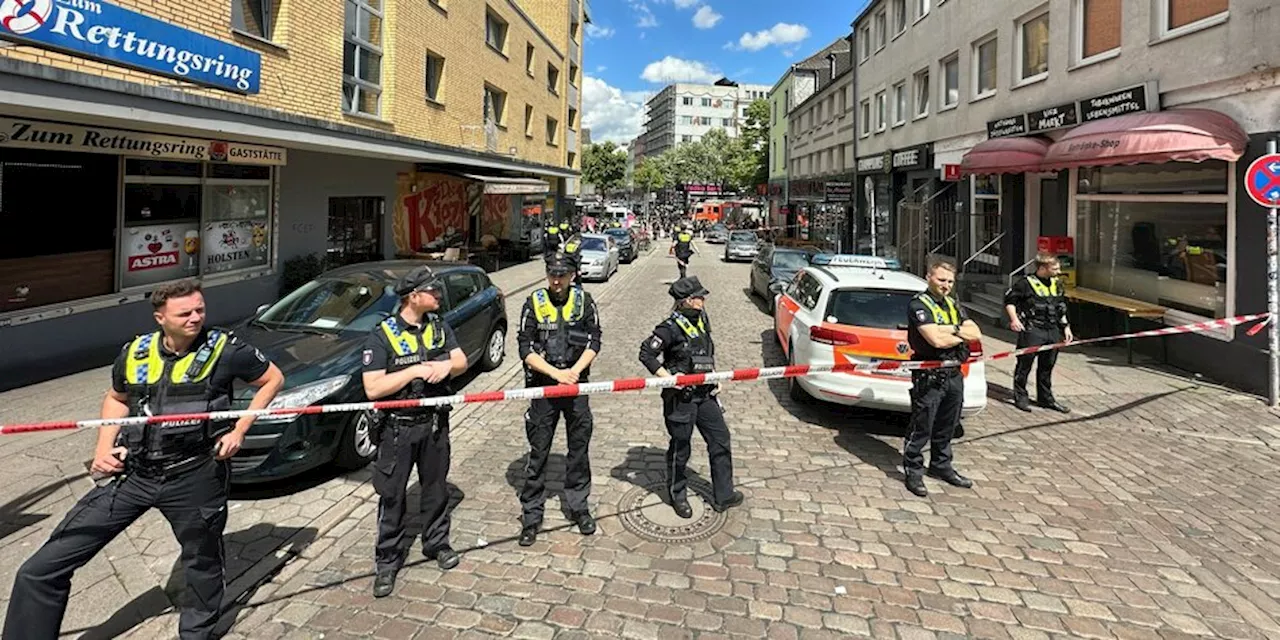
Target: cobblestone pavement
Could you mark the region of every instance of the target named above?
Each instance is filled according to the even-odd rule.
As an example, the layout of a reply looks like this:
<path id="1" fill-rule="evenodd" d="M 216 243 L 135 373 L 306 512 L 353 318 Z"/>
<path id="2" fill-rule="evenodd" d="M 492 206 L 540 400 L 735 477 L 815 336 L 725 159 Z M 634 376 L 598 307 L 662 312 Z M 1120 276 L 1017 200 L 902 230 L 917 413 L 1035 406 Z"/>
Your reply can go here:
<path id="1" fill-rule="evenodd" d="M 1060 398 L 1076 410 L 1070 415 L 1018 412 L 1003 401 L 1010 363 L 992 366 L 991 406 L 966 422 L 968 436 L 957 443 L 957 466 L 977 482 L 971 491 L 930 482 L 931 497 L 917 500 L 904 490 L 897 468 L 904 422 L 898 416 L 790 401 L 784 382 L 731 383 L 722 394 L 733 436 L 736 475 L 748 503 L 716 519 L 694 499 L 703 533 L 664 529 L 691 542 L 655 543 L 623 523 L 672 523 L 651 487 L 661 482 L 666 438 L 655 393 L 596 396 L 593 500 L 601 531 L 589 538 L 569 529 L 558 508 L 564 457 L 552 457 L 547 532 L 529 549 L 516 546 L 519 507 L 515 495 L 525 452 L 521 403 L 473 405 L 457 413 L 451 481 L 455 486 L 454 546 L 464 553 L 460 567 L 443 575 L 414 549 L 394 596 L 376 601 L 370 596 L 375 502 L 366 500 L 251 591 L 235 609 L 230 638 L 590 638 L 716 638 L 955 637 L 1280 638 L 1280 555 L 1277 551 L 1277 419 L 1257 400 L 1148 368 L 1127 367 L 1120 350 L 1089 349 L 1064 355 L 1059 366 Z M 664 286 L 676 273 L 673 262 L 655 254 L 624 268 L 614 284 L 595 286 L 607 332 L 596 379 L 640 375 L 637 345 L 669 308 Z M 720 368 L 782 363 L 781 352 L 769 336 L 770 320 L 744 292 L 747 268 L 703 256 L 691 268 L 713 292 L 709 306 L 716 332 Z M 172 617 L 159 617 L 138 628 L 132 638 L 172 637 Z M 706 478 L 706 454 L 697 446 L 690 468 Z M 988 352 L 1008 346 L 992 337 Z"/>

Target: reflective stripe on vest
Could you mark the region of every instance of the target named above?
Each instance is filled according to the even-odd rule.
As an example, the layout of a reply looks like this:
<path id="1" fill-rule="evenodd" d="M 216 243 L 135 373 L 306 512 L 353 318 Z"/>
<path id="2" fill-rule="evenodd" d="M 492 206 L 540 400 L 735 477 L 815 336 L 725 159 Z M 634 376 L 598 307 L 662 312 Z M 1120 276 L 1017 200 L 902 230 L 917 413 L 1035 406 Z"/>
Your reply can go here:
<path id="1" fill-rule="evenodd" d="M 568 241 L 564 244 L 562 248 L 566 254 L 572 254 L 577 252 L 579 248 L 580 244 L 576 239 Z"/>
<path id="2" fill-rule="evenodd" d="M 130 385 L 155 385 L 161 381 L 165 370 L 165 362 L 160 352 L 162 338 L 160 332 L 138 336 L 130 345 L 126 359 L 125 368 L 126 383 Z M 227 342 L 227 335 L 217 330 L 210 330 L 204 343 L 199 348 L 174 362 L 170 375 L 170 382 L 177 384 L 182 384 L 202 381 L 210 375 Z"/>
<path id="3" fill-rule="evenodd" d="M 580 300 L 581 290 L 577 287 L 570 287 L 566 302 L 561 310 L 554 305 L 546 288 L 539 289 L 531 295 L 531 302 L 536 320 L 540 327 L 555 329 L 555 325 L 563 318 L 566 323 L 573 323 L 579 321 L 584 314 L 584 306 Z"/>
<path id="4" fill-rule="evenodd" d="M 398 356 L 416 355 L 419 351 L 419 344 L 417 336 L 411 332 L 403 331 L 394 315 L 381 322 L 380 326 Z M 429 349 L 437 349 L 444 345 L 444 332 L 442 331 L 437 335 L 435 329 L 435 321 L 430 321 L 424 329 L 422 336 L 424 341 Z"/>
<path id="5" fill-rule="evenodd" d="M 945 325 L 959 325 L 959 315 L 954 303 L 950 297 L 945 298 L 949 310 L 949 314 L 940 307 L 932 298 L 928 293 L 922 293 L 918 297 L 932 313 L 936 324 Z"/>
<path id="6" fill-rule="evenodd" d="M 675 312 L 672 317 L 675 322 L 680 328 L 686 336 L 692 340 L 702 337 L 706 332 L 704 320 L 701 316 L 699 319 L 697 328 L 682 314 Z"/>
<path id="7" fill-rule="evenodd" d="M 1054 278 L 1050 280 L 1050 284 L 1047 288 L 1038 277 L 1027 276 L 1028 281 L 1036 295 L 1043 297 L 1056 297 L 1059 295 L 1058 290 L 1058 279 Z"/>

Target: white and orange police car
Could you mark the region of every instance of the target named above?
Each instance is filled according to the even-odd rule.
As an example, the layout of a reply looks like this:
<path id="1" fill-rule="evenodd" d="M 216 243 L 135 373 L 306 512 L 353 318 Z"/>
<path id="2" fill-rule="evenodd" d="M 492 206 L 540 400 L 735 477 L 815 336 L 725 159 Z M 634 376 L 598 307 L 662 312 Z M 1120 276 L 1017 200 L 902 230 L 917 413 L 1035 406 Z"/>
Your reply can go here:
<path id="1" fill-rule="evenodd" d="M 875 363 L 886 361 L 909 361 L 912 355 L 907 339 L 907 307 L 912 298 L 927 290 L 926 280 L 900 270 L 897 261 L 873 256 L 819 254 L 777 295 L 774 318 L 775 333 L 791 365 Z M 907 370 L 884 372 L 839 372 L 788 378 L 792 397 L 800 401 L 812 397 L 831 402 L 899 412 L 911 412 L 911 374 Z M 984 363 L 974 362 L 960 367 L 965 379 L 962 416 L 975 414 L 985 409 L 987 390 Z M 970 343 L 971 355 L 981 356 L 981 343 Z"/>

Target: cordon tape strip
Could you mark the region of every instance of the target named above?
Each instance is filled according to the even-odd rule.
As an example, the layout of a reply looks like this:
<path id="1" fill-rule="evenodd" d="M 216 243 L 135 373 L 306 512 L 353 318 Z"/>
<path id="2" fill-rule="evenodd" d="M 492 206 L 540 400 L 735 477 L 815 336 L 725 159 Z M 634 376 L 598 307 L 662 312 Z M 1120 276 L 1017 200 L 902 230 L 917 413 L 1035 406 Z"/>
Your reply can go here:
<path id="1" fill-rule="evenodd" d="M 866 372 L 879 373 L 907 370 L 929 370 L 956 367 L 969 363 L 997 360 L 1072 346 L 1119 340 L 1192 333 L 1224 328 L 1270 318 L 1269 314 L 1261 313 L 1131 333 L 1030 347 L 963 361 L 885 361 L 874 363 L 824 364 L 753 368 L 698 374 L 688 374 L 658 378 L 631 378 L 580 384 L 539 387 L 461 394 L 416 400 L 401 400 L 319 405 L 295 408 L 276 408 L 130 417 L 126 418 L 0 425 L 0 435 L 62 430 L 198 420 L 231 420 L 246 416 L 296 416 L 316 414 L 414 408 L 548 398 L 560 398 L 728 382 L 778 379 L 828 373 Z M 1264 324 L 1249 329 L 1248 335 L 1254 335 Z"/>

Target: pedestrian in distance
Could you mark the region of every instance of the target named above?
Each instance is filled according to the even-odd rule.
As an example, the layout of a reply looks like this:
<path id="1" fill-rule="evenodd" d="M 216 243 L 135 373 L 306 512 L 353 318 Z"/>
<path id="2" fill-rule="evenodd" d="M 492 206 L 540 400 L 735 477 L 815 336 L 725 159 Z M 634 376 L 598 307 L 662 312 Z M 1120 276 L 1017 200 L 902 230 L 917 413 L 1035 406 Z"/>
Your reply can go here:
<path id="1" fill-rule="evenodd" d="M 435 560 L 442 571 L 456 567 L 460 559 L 450 545 L 449 493 L 447 483 L 451 455 L 448 407 L 423 407 L 382 412 L 371 433 L 378 450 L 373 465 L 372 482 L 379 499 L 373 596 L 385 597 L 394 590 L 396 577 L 405 560 L 404 540 L 407 486 L 412 469 L 416 466 L 421 494 L 419 508 L 423 517 L 422 548 L 425 557 Z M 425 265 L 412 269 L 397 282 L 394 291 L 400 298 L 399 310 L 372 329 L 364 344 L 362 382 L 369 400 L 411 400 L 451 395 L 450 379 L 466 372 L 467 360 L 451 327 L 437 314 L 444 294 L 443 284 L 429 266 Z"/>
<path id="2" fill-rule="evenodd" d="M 527 387 L 578 384 L 589 380 L 590 366 L 601 349 L 602 334 L 597 307 L 591 295 L 573 282 L 578 263 L 562 251 L 546 260 L 547 286 L 533 292 L 523 306 L 517 338 Z M 568 448 L 564 486 L 564 508 L 582 535 L 593 535 L 597 526 L 588 506 L 592 477 L 588 452 L 594 423 L 587 395 L 569 398 L 533 399 L 525 416 L 525 428 L 529 446 L 524 472 L 524 483 L 519 495 L 522 508 L 522 528 L 518 542 L 522 547 L 534 544 L 543 522 L 545 506 L 546 467 L 559 417 L 564 417 Z"/>
<path id="3" fill-rule="evenodd" d="M 227 460 L 237 453 L 254 419 L 250 415 L 230 423 L 205 420 L 180 420 L 141 425 L 100 427 L 91 472 L 99 482 L 69 512 L 47 540 L 17 571 L 3 631 L 4 640 L 51 640 L 58 637 L 69 598 L 73 574 L 150 508 L 158 508 L 178 539 L 187 590 L 180 614 L 178 636 L 184 640 L 213 638 L 224 594 L 223 532 L 226 524 L 230 472 Z M 124 345 L 112 366 L 112 382 L 102 405 L 102 419 L 199 413 L 230 409 L 234 379 L 258 387 L 248 409 L 263 409 L 273 400 L 285 381 L 281 371 L 260 352 L 229 331 L 205 326 L 206 308 L 200 284 L 185 280 L 158 286 L 149 296 L 158 330 L 140 335 Z"/>
<path id="4" fill-rule="evenodd" d="M 1060 280 L 1061 268 L 1059 260 L 1053 255 L 1039 254 L 1035 258 L 1035 271 L 1014 283 L 1004 296 L 1005 310 L 1012 330 L 1018 333 L 1017 349 L 1073 341 L 1074 337 L 1068 321 L 1064 286 Z M 1070 410 L 1055 399 L 1052 389 L 1052 373 L 1059 353 L 1054 349 L 1034 354 L 1018 355 L 1013 378 L 1015 406 L 1022 411 L 1031 412 L 1031 406 L 1027 386 L 1032 366 L 1036 366 L 1037 405 L 1066 414 Z"/>
<path id="5" fill-rule="evenodd" d="M 952 465 L 952 440 L 960 422 L 964 392 L 964 378 L 958 366 L 928 370 L 912 369 L 912 409 L 907 437 L 904 443 L 904 473 L 907 490 L 922 498 L 928 494 L 924 481 L 923 448 L 930 444 L 930 461 L 927 474 L 957 487 L 970 488 L 973 482 L 958 473 Z M 935 262 L 929 266 L 927 279 L 928 290 L 920 294 L 908 304 L 908 341 L 915 361 L 966 361 L 970 355 L 968 343 L 981 340 L 981 332 L 977 325 L 950 295 L 955 283 L 955 266 L 947 262 Z"/>
<path id="6" fill-rule="evenodd" d="M 742 504 L 745 496 L 734 488 L 730 434 L 718 396 L 718 383 L 663 389 L 662 394 L 664 421 L 670 438 L 666 458 L 669 500 L 676 514 L 683 519 L 692 518 L 693 511 L 687 499 L 687 464 L 691 454 L 691 438 L 695 426 L 707 445 L 713 485 L 713 510 L 720 512 Z M 715 350 L 710 321 L 704 307 L 709 292 L 695 276 L 678 280 L 670 286 L 669 293 L 675 301 L 673 310 L 640 345 L 639 359 L 650 373 L 662 377 L 715 371 Z"/>
<path id="7" fill-rule="evenodd" d="M 677 261 L 678 268 L 681 280 L 687 276 L 687 270 L 690 259 L 698 252 L 693 243 L 694 236 L 692 230 L 692 223 L 686 223 L 683 229 L 676 232 L 673 237 L 673 241 L 668 252 L 674 255 Z"/>

